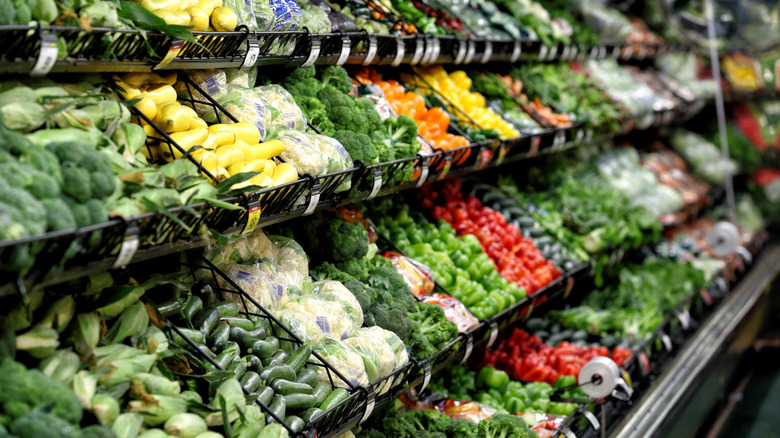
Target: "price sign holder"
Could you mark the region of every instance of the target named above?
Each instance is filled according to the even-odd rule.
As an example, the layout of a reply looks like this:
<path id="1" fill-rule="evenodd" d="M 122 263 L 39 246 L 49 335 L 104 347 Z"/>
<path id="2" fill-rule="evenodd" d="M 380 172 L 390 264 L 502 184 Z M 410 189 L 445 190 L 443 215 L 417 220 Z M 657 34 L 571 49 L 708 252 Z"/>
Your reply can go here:
<path id="1" fill-rule="evenodd" d="M 383 173 L 381 168 L 375 167 L 373 170 L 373 184 L 372 189 L 368 196 L 365 200 L 371 200 L 377 196 L 381 188 L 383 180 Z"/>
<path id="2" fill-rule="evenodd" d="M 508 152 L 508 147 L 505 142 L 502 142 L 498 149 L 498 155 L 496 160 L 496 164 L 497 166 L 502 164 Z"/>
<path id="3" fill-rule="evenodd" d="M 485 146 L 481 146 L 478 157 L 477 162 L 477 167 L 476 165 L 477 170 L 483 170 L 488 164 L 492 158 L 493 153 L 489 147 Z"/>
<path id="4" fill-rule="evenodd" d="M 421 170 L 421 174 L 419 179 L 416 184 L 416 188 L 422 187 L 425 183 L 428 177 L 430 168 L 428 158 L 424 158 L 422 159 Z"/>
<path id="5" fill-rule="evenodd" d="M 418 394 L 422 393 L 428 385 L 430 382 L 431 377 L 432 373 L 432 370 L 430 362 L 426 362 L 423 369 L 424 375 L 422 384 L 418 392 Z"/>
<path id="6" fill-rule="evenodd" d="M 545 45 L 543 43 L 540 47 L 540 50 L 538 55 L 538 59 L 539 61 L 543 61 L 547 59 L 547 56 L 549 52 L 549 48 Z"/>
<path id="7" fill-rule="evenodd" d="M 32 77 L 44 77 L 51 71 L 56 63 L 58 55 L 57 38 L 55 33 L 44 32 L 41 30 L 40 34 L 41 42 L 39 54 L 35 63 L 29 74 Z"/>
<path id="8" fill-rule="evenodd" d="M 587 410 L 583 410 L 583 414 L 585 417 L 589 422 L 595 431 L 599 431 L 601 426 L 599 421 L 595 415 L 591 412 Z"/>
<path id="9" fill-rule="evenodd" d="M 468 43 L 467 52 L 464 60 L 463 63 L 468 64 L 472 63 L 476 50 L 476 42 L 472 40 L 468 40 Z"/>
<path id="10" fill-rule="evenodd" d="M 396 40 L 397 48 L 395 57 L 391 63 L 391 66 L 396 67 L 400 65 L 404 58 L 406 49 L 404 40 L 400 37 L 397 37 Z"/>
<path id="11" fill-rule="evenodd" d="M 321 51 L 321 40 L 317 37 L 311 37 L 311 47 L 310 52 L 305 62 L 300 66 L 305 67 L 310 66 L 314 64 L 318 58 Z"/>
<path id="12" fill-rule="evenodd" d="M 444 158 L 444 165 L 442 169 L 442 171 L 439 175 L 437 179 L 438 180 L 444 179 L 449 172 L 451 168 L 452 164 L 452 155 L 448 153 L 447 153 Z"/>
<path id="13" fill-rule="evenodd" d="M 247 39 L 247 51 L 243 62 L 240 68 L 242 70 L 250 69 L 256 64 L 260 54 L 259 41 L 256 35 L 250 34 Z"/>
<path id="14" fill-rule="evenodd" d="M 515 40 L 513 50 L 510 59 L 510 63 L 514 63 L 517 62 L 520 57 L 522 53 L 522 46 L 520 40 Z"/>
<path id="15" fill-rule="evenodd" d="M 464 38 L 465 39 L 459 39 L 458 50 L 453 62 L 453 63 L 457 65 L 462 64 L 466 56 L 467 51 L 468 47 L 468 40 Z"/>
<path id="16" fill-rule="evenodd" d="M 253 232 L 257 226 L 260 220 L 262 212 L 262 209 L 259 202 L 255 202 L 247 205 L 247 218 L 245 226 L 241 234 L 245 235 L 249 234 Z"/>
<path id="17" fill-rule="evenodd" d="M 342 45 L 340 54 L 336 62 L 336 65 L 340 66 L 345 64 L 349 57 L 351 52 L 351 38 L 347 36 L 342 36 Z"/>
<path id="18" fill-rule="evenodd" d="M 470 333 L 467 337 L 466 345 L 466 349 L 463 357 L 461 361 L 460 360 L 460 364 L 462 364 L 466 363 L 472 352 L 473 348 L 473 337 Z"/>
<path id="19" fill-rule="evenodd" d="M 487 40 L 489 41 L 485 41 L 485 49 L 481 58 L 480 61 L 481 64 L 485 64 L 489 62 L 492 57 L 493 53 L 493 45 L 492 41 Z"/>
<path id="20" fill-rule="evenodd" d="M 665 333 L 661 335 L 661 341 L 664 347 L 667 352 L 671 352 L 673 348 L 672 342 L 670 337 Z"/>
<path id="21" fill-rule="evenodd" d="M 489 322 L 490 332 L 487 344 L 486 343 L 486 348 L 490 348 L 495 342 L 497 340 L 498 334 L 498 327 L 497 322 L 493 321 Z"/>
<path id="22" fill-rule="evenodd" d="M 360 424 L 364 423 L 370 417 L 373 412 L 375 405 L 376 398 L 376 394 L 372 386 L 368 385 L 366 389 L 367 391 L 366 408 L 365 406 L 364 414 L 359 423 Z"/>
<path id="23" fill-rule="evenodd" d="M 369 40 L 368 48 L 366 56 L 363 61 L 362 65 L 370 65 L 373 61 L 375 59 L 378 47 L 378 44 L 376 36 L 370 35 Z"/>
<path id="24" fill-rule="evenodd" d="M 568 298 L 571 294 L 575 281 L 573 277 L 569 277 L 567 281 L 566 289 L 564 295 L 564 299 Z"/>
<path id="25" fill-rule="evenodd" d="M 117 258 L 112 266 L 112 269 L 119 269 L 124 267 L 131 262 L 139 247 L 139 227 L 133 222 L 127 225 Z"/>
<path id="26" fill-rule="evenodd" d="M 310 195 L 309 202 L 307 208 L 302 215 L 305 216 L 311 215 L 316 209 L 319 203 L 320 198 L 321 194 L 321 184 L 317 179 L 310 189 L 311 194 Z"/>
<path id="27" fill-rule="evenodd" d="M 163 58 L 153 69 L 159 69 L 164 67 L 171 63 L 179 54 L 184 44 L 184 40 L 180 39 L 173 39 L 167 53 Z"/>
<path id="28" fill-rule="evenodd" d="M 554 44 L 550 49 L 548 57 L 547 55 L 547 60 L 550 61 L 554 60 L 556 58 L 559 48 L 558 44 Z"/>
<path id="29" fill-rule="evenodd" d="M 419 64 L 421 61 L 424 53 L 425 45 L 425 39 L 420 37 L 419 36 L 416 40 L 415 50 L 411 59 L 410 64 L 413 65 Z"/>
<path id="30" fill-rule="evenodd" d="M 680 311 L 677 314 L 678 319 L 682 328 L 687 331 L 690 327 L 691 323 L 691 318 L 688 309 L 685 309 L 685 308 Z"/>

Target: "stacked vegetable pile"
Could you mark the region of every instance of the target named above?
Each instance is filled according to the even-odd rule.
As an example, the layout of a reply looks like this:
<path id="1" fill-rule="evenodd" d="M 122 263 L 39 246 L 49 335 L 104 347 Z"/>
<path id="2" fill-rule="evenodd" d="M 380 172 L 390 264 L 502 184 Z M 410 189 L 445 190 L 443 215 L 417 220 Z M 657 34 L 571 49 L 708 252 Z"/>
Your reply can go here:
<path id="1" fill-rule="evenodd" d="M 355 296 L 363 310 L 365 326 L 377 326 L 395 333 L 408 347 L 412 356 L 418 360 L 430 357 L 457 337 L 458 330 L 455 324 L 447 320 L 444 310 L 440 306 L 416 301 L 409 287 L 388 258 L 376 255 L 376 244 L 369 244 L 369 237 L 365 227 L 361 223 L 362 217 L 350 222 L 327 211 L 292 225 L 292 231 L 298 241 L 302 243 L 312 262 L 312 272 L 317 278 L 341 281 Z"/>
<path id="2" fill-rule="evenodd" d="M 545 286 L 561 275 L 560 269 L 544 258 L 529 238 L 525 238 L 517 227 L 508 223 L 506 218 L 499 212 L 483 206 L 477 198 L 473 197 L 464 198 L 459 179 L 432 186 L 425 187 L 421 192 L 423 207 L 431 208 L 434 219 L 447 221 L 460 236 L 467 234 L 477 236 L 485 252 L 492 259 L 502 277 L 526 290 L 530 294 Z"/>
<path id="3" fill-rule="evenodd" d="M 498 313 L 524 298 L 527 292 L 521 287 L 504 279 L 497 271 L 493 262 L 483 250 L 479 239 L 471 233 L 458 238 L 454 229 L 444 221 L 439 221 L 438 225 L 431 224 L 418 212 L 410 213 L 410 207 L 399 198 L 388 197 L 378 201 L 370 206 L 373 210 L 372 217 L 376 218 L 378 229 L 408 256 L 431 268 L 436 281 L 469 309 L 478 318 L 485 319 Z"/>

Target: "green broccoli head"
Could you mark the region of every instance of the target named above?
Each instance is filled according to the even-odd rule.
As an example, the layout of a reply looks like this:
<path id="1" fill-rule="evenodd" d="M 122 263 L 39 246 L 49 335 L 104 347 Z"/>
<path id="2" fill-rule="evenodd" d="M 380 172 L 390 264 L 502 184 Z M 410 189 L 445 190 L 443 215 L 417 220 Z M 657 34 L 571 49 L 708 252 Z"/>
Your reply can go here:
<path id="1" fill-rule="evenodd" d="M 418 311 L 410 314 L 410 317 L 419 323 L 421 332 L 426 336 L 431 344 L 437 348 L 441 348 L 453 341 L 458 335 L 457 325 L 447 319 L 445 314 L 443 308 L 437 305 L 419 302 L 416 302 Z"/>
<path id="2" fill-rule="evenodd" d="M 335 132 L 334 125 L 329 118 L 324 105 L 316 96 L 311 97 L 309 96 L 295 96 L 295 100 L 298 105 L 306 116 L 308 121 L 316 127 L 325 135 L 331 136 Z"/>
<path id="3" fill-rule="evenodd" d="M 477 438 L 478 436 L 478 425 L 475 423 L 465 419 L 460 418 L 458 419 L 453 419 L 448 423 L 446 431 L 448 437 Z"/>
<path id="4" fill-rule="evenodd" d="M 75 223 L 77 227 L 85 227 L 93 224 L 91 215 L 89 207 L 84 203 L 80 203 L 76 201 L 72 198 L 66 196 L 62 199 L 67 203 L 74 218 Z"/>
<path id="5" fill-rule="evenodd" d="M 376 303 L 372 306 L 364 313 L 366 325 L 370 325 L 369 320 L 375 325 L 387 330 L 394 332 L 408 346 L 410 346 L 410 341 L 419 327 L 417 323 L 409 318 L 407 313 L 404 310 L 387 303 L 380 303 L 378 298 Z"/>
<path id="6" fill-rule="evenodd" d="M 393 300 L 393 304 L 406 312 L 416 312 L 416 301 L 409 287 L 406 283 L 403 277 L 394 267 L 382 266 L 371 270 L 369 274 L 369 283 L 373 288 L 382 289 L 388 292 Z"/>
<path id="7" fill-rule="evenodd" d="M 46 173 L 37 169 L 30 164 L 24 163 L 5 163 L 0 165 L 0 173 L 11 186 L 25 189 L 38 200 L 57 197 L 60 192 L 60 187 L 53 177 Z"/>
<path id="8" fill-rule="evenodd" d="M 63 179 L 63 192 L 78 201 L 83 203 L 92 198 L 92 194 L 91 177 L 89 171 L 83 168 L 68 165 L 62 169 Z"/>
<path id="9" fill-rule="evenodd" d="M 12 208 L 18 212 L 28 235 L 39 235 L 44 233 L 46 228 L 46 212 L 42 203 L 36 199 L 29 193 L 25 189 L 9 186 L 0 191 L 0 205 L 4 204 Z"/>
<path id="10" fill-rule="evenodd" d="M 29 164 L 33 167 L 51 177 L 59 184 L 61 184 L 63 180 L 61 172 L 60 162 L 55 154 L 45 148 L 31 144 L 29 149 L 19 157 L 19 162 Z"/>
<path id="11" fill-rule="evenodd" d="M 331 280 L 338 281 L 344 284 L 357 281 L 356 279 L 347 273 L 341 270 L 333 264 L 329 262 L 325 262 L 311 269 L 311 274 L 320 280 Z"/>
<path id="12" fill-rule="evenodd" d="M 361 161 L 366 165 L 371 165 L 379 162 L 378 152 L 375 145 L 370 137 L 366 134 L 343 130 L 338 130 L 331 136 L 341 143 L 352 159 Z"/>
<path id="13" fill-rule="evenodd" d="M 384 121 L 384 126 L 388 135 L 384 142 L 394 150 L 396 158 L 407 158 L 416 156 L 419 152 L 420 148 L 420 144 L 417 140 L 417 125 L 415 120 L 405 115 L 401 115 L 396 118 L 389 118 Z"/>
<path id="14" fill-rule="evenodd" d="M 77 227 L 75 219 L 67 203 L 61 198 L 50 198 L 42 201 L 47 213 L 47 231 L 58 231 L 72 229 Z"/>
<path id="15" fill-rule="evenodd" d="M 353 83 L 347 72 L 343 67 L 331 65 L 324 69 L 321 74 L 321 80 L 324 86 L 331 86 L 337 88 L 341 93 L 348 94 L 351 92 Z"/>
<path id="16" fill-rule="evenodd" d="M 343 282 L 344 286 L 356 297 L 362 309 L 369 309 L 377 299 L 379 293 L 374 289 L 362 282 L 353 279 L 350 281 Z"/>
<path id="17" fill-rule="evenodd" d="M 367 281 L 369 276 L 369 267 L 366 261 L 365 257 L 356 257 L 348 260 L 337 262 L 335 266 L 345 273 L 360 281 Z"/>
<path id="18" fill-rule="evenodd" d="M 22 214 L 16 209 L 10 206 L 4 204 L 0 204 L 0 240 L 9 240 L 18 239 L 26 236 L 27 232 L 23 222 Z"/>
<path id="19" fill-rule="evenodd" d="M 363 119 L 363 121 L 368 130 L 378 129 L 383 130 L 382 125 L 383 122 L 372 100 L 364 97 L 360 97 L 355 99 L 356 112 L 360 113 Z"/>
<path id="20" fill-rule="evenodd" d="M 341 262 L 356 258 L 361 258 L 366 255 L 368 248 L 368 234 L 364 227 L 358 222 L 354 223 L 347 222 L 333 212 L 324 212 L 313 216 L 304 221 L 298 221 L 293 227 L 296 239 L 303 247 L 311 259 L 312 265 L 316 266 L 325 262 Z"/>
<path id="21" fill-rule="evenodd" d="M 322 89 L 323 85 L 320 81 L 313 77 L 309 77 L 298 79 L 294 79 L 294 76 L 288 76 L 282 83 L 283 87 L 293 95 L 297 102 L 297 99 L 305 97 L 316 97 L 318 92 Z"/>
<path id="22" fill-rule="evenodd" d="M 508 414 L 497 414 L 480 422 L 478 428 L 480 437 L 489 438 L 507 438 L 511 437 L 524 438 L 536 438 L 536 433 L 531 430 L 526 422 L 521 417 Z"/>
<path id="23" fill-rule="evenodd" d="M 76 435 L 79 431 L 78 427 L 73 425 L 54 415 L 43 410 L 35 410 L 19 418 L 11 424 L 10 431 L 12 435 L 21 438 L 37 438 L 41 437 L 60 438 L 70 438 Z"/>

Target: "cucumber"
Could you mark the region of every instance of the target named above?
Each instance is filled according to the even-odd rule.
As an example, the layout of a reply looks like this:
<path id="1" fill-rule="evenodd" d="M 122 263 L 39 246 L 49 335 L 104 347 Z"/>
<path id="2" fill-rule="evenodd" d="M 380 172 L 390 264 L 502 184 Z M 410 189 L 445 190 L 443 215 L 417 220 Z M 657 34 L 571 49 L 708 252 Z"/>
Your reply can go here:
<path id="1" fill-rule="evenodd" d="M 179 328 L 179 330 L 183 335 L 191 340 L 195 343 L 200 345 L 205 343 L 205 335 L 199 331 L 183 328 Z M 172 337 L 173 342 L 178 345 L 183 347 L 190 345 L 175 331 L 171 331 Z"/>
<path id="2" fill-rule="evenodd" d="M 225 350 L 216 357 L 215 361 L 217 366 L 214 365 L 207 361 L 203 361 L 205 366 L 208 371 L 225 370 L 229 367 L 232 362 L 238 357 L 230 351 Z"/>
<path id="3" fill-rule="evenodd" d="M 303 345 L 296 350 L 285 362 L 286 364 L 291 366 L 297 373 L 299 373 L 311 355 L 312 351 L 311 347 L 307 345 Z"/>
<path id="4" fill-rule="evenodd" d="M 317 399 L 311 394 L 307 394 L 293 393 L 294 394 L 285 395 L 284 397 L 286 401 L 286 408 L 292 410 L 303 410 L 315 407 Z"/>
<path id="5" fill-rule="evenodd" d="M 274 337 L 269 337 L 264 340 L 258 340 L 251 344 L 251 348 L 247 350 L 247 354 L 253 354 L 263 359 L 271 357 L 279 350 L 279 340 Z"/>
<path id="6" fill-rule="evenodd" d="M 258 397 L 257 400 L 261 402 L 264 406 L 268 407 L 272 401 L 274 396 L 275 395 L 273 391 L 269 386 L 266 386 L 261 388 L 258 393 Z"/>
<path id="7" fill-rule="evenodd" d="M 554 244 L 555 243 L 551 237 L 549 236 L 542 236 L 535 240 L 535 245 L 537 248 L 541 246 L 550 245 Z"/>
<path id="8" fill-rule="evenodd" d="M 203 302 L 200 297 L 193 295 L 189 295 L 186 300 L 183 307 L 182 314 L 185 321 L 192 324 L 197 314 L 203 310 Z"/>
<path id="9" fill-rule="evenodd" d="M 284 419 L 286 412 L 286 400 L 284 396 L 279 395 L 275 395 L 272 400 L 271 404 L 269 406 L 269 410 L 273 413 L 280 419 Z M 271 423 L 275 421 L 270 415 L 267 415 L 266 422 Z"/>
<path id="10" fill-rule="evenodd" d="M 256 391 L 263 385 L 263 381 L 260 378 L 259 374 L 253 371 L 247 371 L 242 376 L 239 381 L 244 388 L 251 393 Z"/>
<path id="11" fill-rule="evenodd" d="M 296 382 L 300 383 L 304 383 L 309 385 L 313 387 L 317 384 L 316 371 L 310 368 L 304 368 L 301 372 L 297 373 L 297 377 Z"/>
<path id="12" fill-rule="evenodd" d="M 303 421 L 308 423 L 309 422 L 313 419 L 322 414 L 324 411 L 316 407 L 313 407 L 308 409 L 302 413 L 300 417 Z"/>
<path id="13" fill-rule="evenodd" d="M 266 318 L 259 317 L 255 317 L 254 326 L 256 328 L 263 328 L 268 332 L 272 331 L 271 330 L 271 325 L 270 321 Z"/>
<path id="14" fill-rule="evenodd" d="M 548 325 L 547 321 L 541 318 L 531 318 L 526 321 L 525 325 L 529 332 L 536 333 L 537 331 L 544 330 Z"/>
<path id="15" fill-rule="evenodd" d="M 254 323 L 250 320 L 245 318 L 237 317 L 226 317 L 222 316 L 222 320 L 227 322 L 231 328 L 236 327 L 242 328 L 247 331 L 250 331 L 254 329 Z"/>
<path id="16" fill-rule="evenodd" d="M 533 219 L 524 215 L 524 211 L 523 213 L 521 209 L 520 212 L 517 216 L 518 216 L 518 222 L 520 226 L 521 229 L 525 229 L 534 227 L 535 224 Z M 518 210 L 520 209 L 514 208 Z"/>
<path id="17" fill-rule="evenodd" d="M 207 338 L 208 344 L 214 352 L 222 351 L 226 346 L 229 340 L 230 325 L 224 321 L 219 321 L 216 327 Z"/>
<path id="18" fill-rule="evenodd" d="M 245 352 L 251 353 L 253 344 L 257 341 L 266 339 L 266 332 L 263 328 L 255 329 L 251 331 L 244 330 L 243 328 L 237 327 L 230 327 L 230 339 L 238 343 Z"/>
<path id="19" fill-rule="evenodd" d="M 213 307 L 218 309 L 223 317 L 238 317 L 240 308 L 238 303 L 231 301 L 221 301 L 208 306 Z"/>
<path id="20" fill-rule="evenodd" d="M 292 368 L 288 365 L 281 364 L 266 368 L 260 374 L 261 379 L 267 382 L 271 382 L 277 379 L 282 379 L 290 381 L 294 381 L 296 377 L 295 372 Z"/>
<path id="21" fill-rule="evenodd" d="M 303 420 L 297 416 L 289 415 L 284 418 L 284 422 L 296 433 L 297 433 L 303 430 L 305 424 Z"/>
<path id="22" fill-rule="evenodd" d="M 545 233 L 543 229 L 534 227 L 529 230 L 529 236 L 533 238 L 541 238 L 543 237 Z"/>
<path id="23" fill-rule="evenodd" d="M 306 384 L 302 383 L 292 382 L 287 380 L 281 379 L 275 379 L 271 385 L 271 387 L 275 393 L 285 395 L 301 393 L 304 394 L 313 394 L 314 388 Z"/>
<path id="24" fill-rule="evenodd" d="M 214 308 L 202 309 L 198 314 L 197 314 L 192 322 L 194 328 L 202 332 L 203 334 L 208 336 L 216 327 L 220 319 L 220 314 L 218 309 Z"/>
<path id="25" fill-rule="evenodd" d="M 216 301 L 216 295 L 211 286 L 207 284 L 201 283 L 196 283 L 191 290 L 191 291 L 202 299 L 204 305 L 210 305 Z"/>
<path id="26" fill-rule="evenodd" d="M 284 350 L 279 350 L 271 357 L 267 358 L 263 360 L 263 365 L 266 367 L 272 366 L 280 364 L 285 364 L 289 356 Z"/>
<path id="27" fill-rule="evenodd" d="M 247 355 L 243 357 L 248 361 L 248 369 L 255 372 L 259 374 L 263 371 L 264 367 L 263 368 L 262 362 L 257 356 L 251 355 Z"/>
<path id="28" fill-rule="evenodd" d="M 224 351 L 228 351 L 232 354 L 236 356 L 240 356 L 240 349 L 237 343 L 230 341 L 226 344 Z"/>
<path id="29" fill-rule="evenodd" d="M 324 411 L 326 411 L 344 400 L 348 398 L 349 394 L 344 388 L 337 388 L 330 393 L 323 403 L 320 404 L 319 408 Z"/>
<path id="30" fill-rule="evenodd" d="M 313 394 L 317 400 L 316 405 L 322 405 L 332 391 L 330 383 L 326 382 L 319 382 L 315 385 Z"/>
<path id="31" fill-rule="evenodd" d="M 228 371 L 233 373 L 233 375 L 236 379 L 240 379 L 247 371 L 247 362 L 244 358 L 238 357 L 228 366 Z"/>
<path id="32" fill-rule="evenodd" d="M 183 302 L 179 299 L 173 299 L 162 303 L 157 306 L 157 309 L 161 316 L 165 318 L 170 318 L 180 314 L 184 307 Z"/>

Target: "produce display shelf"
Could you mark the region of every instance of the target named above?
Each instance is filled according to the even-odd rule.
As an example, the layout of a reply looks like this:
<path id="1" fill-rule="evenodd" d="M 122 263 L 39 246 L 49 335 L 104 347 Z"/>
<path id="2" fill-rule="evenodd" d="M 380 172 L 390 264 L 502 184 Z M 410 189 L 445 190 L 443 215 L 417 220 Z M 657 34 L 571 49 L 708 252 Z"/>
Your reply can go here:
<path id="1" fill-rule="evenodd" d="M 401 36 L 361 32 L 342 32 L 315 34 L 304 31 L 253 32 L 242 26 L 234 32 L 191 32 L 198 44 L 180 40 L 160 32 L 95 27 L 88 30 L 77 26 L 0 25 L 0 38 L 11 43 L 0 49 L 0 72 L 43 76 L 49 73 L 106 72 L 137 72 L 167 69 L 247 68 L 256 65 L 296 65 L 319 63 L 376 65 L 420 64 L 514 62 L 518 60 L 565 61 L 612 58 L 626 61 L 651 59 L 655 55 L 682 49 L 673 45 L 639 45 L 620 42 L 605 42 L 597 46 L 557 44 L 549 48 L 537 40 L 522 40 L 455 37 L 448 35 L 431 35 Z"/>

